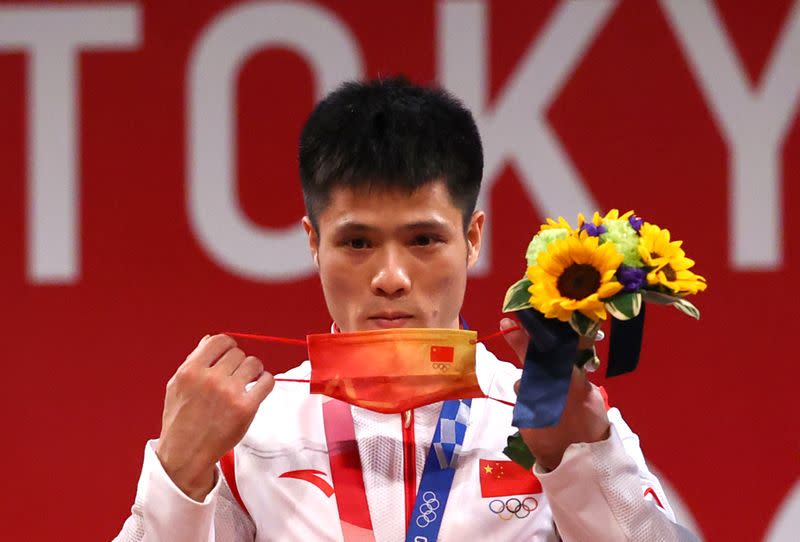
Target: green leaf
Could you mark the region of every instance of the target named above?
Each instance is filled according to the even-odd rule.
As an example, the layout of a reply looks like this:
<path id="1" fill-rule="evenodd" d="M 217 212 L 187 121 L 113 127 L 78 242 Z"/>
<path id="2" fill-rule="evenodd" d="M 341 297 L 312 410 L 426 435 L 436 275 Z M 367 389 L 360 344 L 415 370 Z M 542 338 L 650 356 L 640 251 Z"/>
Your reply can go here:
<path id="1" fill-rule="evenodd" d="M 681 299 L 680 297 L 652 290 L 643 290 L 641 291 L 644 301 L 649 302 L 665 305 L 672 305 L 677 301 Z"/>
<path id="2" fill-rule="evenodd" d="M 519 431 L 507 438 L 507 445 L 503 451 L 504 454 L 512 460 L 520 465 L 527 470 L 531 470 L 535 463 L 535 458 L 528 447 L 523 440 Z"/>
<path id="3" fill-rule="evenodd" d="M 532 285 L 531 281 L 526 277 L 511 286 L 508 290 L 504 299 L 502 312 L 510 312 L 530 308 L 530 294 L 527 289 Z"/>
<path id="4" fill-rule="evenodd" d="M 700 312 L 692 303 L 685 299 L 681 298 L 672 304 L 675 308 L 688 315 L 698 320 L 700 319 Z"/>
<path id="5" fill-rule="evenodd" d="M 615 296 L 611 301 L 604 304 L 607 310 L 616 319 L 624 321 L 635 317 L 640 313 L 642 302 L 642 295 L 638 292 L 631 292 Z"/>
<path id="6" fill-rule="evenodd" d="M 572 328 L 581 336 L 594 336 L 600 327 L 600 323 L 593 320 L 578 311 L 574 311 L 569 322 Z"/>

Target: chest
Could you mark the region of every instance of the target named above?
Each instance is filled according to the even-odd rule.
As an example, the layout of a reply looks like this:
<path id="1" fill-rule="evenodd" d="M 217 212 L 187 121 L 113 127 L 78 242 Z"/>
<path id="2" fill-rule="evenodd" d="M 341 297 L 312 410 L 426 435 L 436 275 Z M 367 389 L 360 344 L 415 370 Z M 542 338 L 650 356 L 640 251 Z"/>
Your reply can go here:
<path id="1" fill-rule="evenodd" d="M 481 400 L 475 401 L 446 505 L 430 499 L 416 519 L 424 523 L 442 518 L 438 540 L 463 540 L 467 534 L 477 539 L 557 541 L 547 500 L 532 474 L 510 463 L 502 453 L 510 428 L 511 408 Z M 300 419 L 282 421 L 304 424 L 306 429 L 295 434 L 294 438 L 280 441 L 268 438 L 245 439 L 236 452 L 236 479 L 241 496 L 257 527 L 257 540 L 343 540 L 339 511 L 339 499 L 348 499 L 348 493 L 332 481 L 330 458 L 321 418 L 316 425 L 306 412 Z M 410 490 L 406 467 L 411 460 L 415 463 L 416 481 L 412 492 L 416 495 L 437 417 L 429 412 L 419 412 L 414 423 L 415 442 L 409 447 L 407 430 L 403 432 L 402 417 L 378 419 L 354 415 L 356 442 L 352 443 L 361 463 L 361 473 L 369 510 L 361 510 L 362 519 L 368 514 L 376 540 L 401 541 L 405 538 L 406 496 Z M 357 533 L 361 526 L 347 524 L 345 528 Z"/>

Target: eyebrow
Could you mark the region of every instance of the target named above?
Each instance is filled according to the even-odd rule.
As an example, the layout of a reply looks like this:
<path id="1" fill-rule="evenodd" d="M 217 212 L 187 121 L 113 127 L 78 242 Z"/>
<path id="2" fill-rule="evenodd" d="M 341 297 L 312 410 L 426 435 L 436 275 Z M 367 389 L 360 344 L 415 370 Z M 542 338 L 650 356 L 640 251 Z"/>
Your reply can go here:
<path id="1" fill-rule="evenodd" d="M 396 229 L 400 230 L 411 231 L 429 229 L 438 229 L 443 228 L 448 229 L 449 225 L 444 219 L 429 219 L 427 220 L 421 220 L 401 225 Z M 335 231 L 339 232 L 368 233 L 373 233 L 381 230 L 378 227 L 346 219 L 334 226 Z"/>
<path id="2" fill-rule="evenodd" d="M 439 228 L 443 227 L 446 228 L 450 225 L 447 222 L 441 219 L 430 219 L 409 223 L 402 226 L 401 225 L 401 229 L 418 229 Z"/>
<path id="3" fill-rule="evenodd" d="M 334 225 L 334 231 L 338 232 L 359 233 L 368 233 L 378 231 L 377 227 L 357 222 L 347 219 L 346 219 L 341 222 Z"/>

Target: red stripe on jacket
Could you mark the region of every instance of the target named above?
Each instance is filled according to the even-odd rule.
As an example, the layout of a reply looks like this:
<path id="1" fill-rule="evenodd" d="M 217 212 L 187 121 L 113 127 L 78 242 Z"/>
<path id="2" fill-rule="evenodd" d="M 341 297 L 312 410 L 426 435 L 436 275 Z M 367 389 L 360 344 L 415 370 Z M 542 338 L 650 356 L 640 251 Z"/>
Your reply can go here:
<path id="1" fill-rule="evenodd" d="M 236 481 L 235 468 L 235 459 L 234 450 L 232 449 L 220 459 L 220 466 L 224 477 L 230 489 L 233 496 L 241 507 L 244 512 L 250 515 L 239 493 Z"/>

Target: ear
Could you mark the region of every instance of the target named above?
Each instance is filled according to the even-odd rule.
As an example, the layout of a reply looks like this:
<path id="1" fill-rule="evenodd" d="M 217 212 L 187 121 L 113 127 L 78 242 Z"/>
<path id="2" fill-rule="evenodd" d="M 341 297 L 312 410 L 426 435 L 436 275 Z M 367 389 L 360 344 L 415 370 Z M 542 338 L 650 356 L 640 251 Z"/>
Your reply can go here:
<path id="1" fill-rule="evenodd" d="M 301 221 L 308 238 L 309 247 L 316 269 L 319 270 L 319 237 L 317 232 L 308 216 L 304 216 Z"/>
<path id="2" fill-rule="evenodd" d="M 482 237 L 482 232 L 485 221 L 485 213 L 481 211 L 475 211 L 472 216 L 466 233 L 466 237 L 468 250 L 468 268 L 472 268 L 474 266 L 478 259 L 480 252 Z"/>

